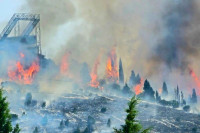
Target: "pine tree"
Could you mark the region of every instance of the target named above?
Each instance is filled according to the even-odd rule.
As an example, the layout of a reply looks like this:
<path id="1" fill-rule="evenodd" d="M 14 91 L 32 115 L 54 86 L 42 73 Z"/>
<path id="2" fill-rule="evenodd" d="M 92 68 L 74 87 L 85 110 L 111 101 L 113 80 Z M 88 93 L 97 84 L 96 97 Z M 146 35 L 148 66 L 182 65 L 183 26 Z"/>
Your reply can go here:
<path id="1" fill-rule="evenodd" d="M 123 88 L 123 90 L 122 90 L 124 94 L 130 94 L 128 95 L 132 94 L 132 92 L 130 88 L 127 84 L 127 82 Z"/>
<path id="2" fill-rule="evenodd" d="M 6 102 L 6 97 L 3 97 L 3 88 L 1 88 L 0 91 L 0 133 L 9 133 L 13 132 L 14 133 L 19 133 L 20 131 L 18 123 L 14 129 L 13 131 L 12 129 L 11 118 L 10 111 L 8 107 L 8 102 Z"/>
<path id="3" fill-rule="evenodd" d="M 159 102 L 160 102 L 161 98 L 158 93 L 158 91 L 156 91 L 156 101 Z"/>
<path id="4" fill-rule="evenodd" d="M 168 95 L 168 91 L 167 86 L 165 82 L 163 82 L 162 92 L 162 96 L 166 97 Z"/>
<path id="5" fill-rule="evenodd" d="M 19 124 L 16 124 L 15 128 L 14 128 L 12 133 L 19 133 L 20 131 Z"/>
<path id="6" fill-rule="evenodd" d="M 127 116 L 125 120 L 125 125 L 120 126 L 123 128 L 119 129 L 114 128 L 114 133 L 148 133 L 150 130 L 150 128 L 144 130 L 142 129 L 142 125 L 136 120 L 135 119 L 138 113 L 137 109 L 136 111 L 136 106 L 138 103 L 138 99 L 134 96 L 128 104 L 129 107 L 128 108 L 127 110 L 126 108 Z"/>
<path id="7" fill-rule="evenodd" d="M 124 84 L 124 75 L 122 62 L 120 57 L 119 64 L 119 82 L 122 84 Z"/>
<path id="8" fill-rule="evenodd" d="M 111 127 L 111 119 L 109 118 L 107 122 L 107 127 Z"/>
<path id="9" fill-rule="evenodd" d="M 38 127 L 35 127 L 34 131 L 32 132 L 35 133 L 39 133 Z"/>
<path id="10" fill-rule="evenodd" d="M 133 71 L 132 69 L 131 74 L 129 81 L 129 85 L 131 86 L 134 86 L 135 85 L 135 81 L 136 77 L 134 70 Z"/>
<path id="11" fill-rule="evenodd" d="M 146 79 L 144 83 L 144 87 L 143 88 L 144 92 L 142 93 L 142 97 L 145 99 L 149 99 L 153 101 L 155 101 L 154 93 L 155 95 L 155 93 L 148 80 Z"/>
<path id="12" fill-rule="evenodd" d="M 197 103 L 197 98 L 196 91 L 197 90 L 193 89 L 191 100 L 192 103 Z"/>
<path id="13" fill-rule="evenodd" d="M 135 83 L 137 84 L 140 84 L 141 78 L 139 74 L 138 73 L 135 79 Z"/>

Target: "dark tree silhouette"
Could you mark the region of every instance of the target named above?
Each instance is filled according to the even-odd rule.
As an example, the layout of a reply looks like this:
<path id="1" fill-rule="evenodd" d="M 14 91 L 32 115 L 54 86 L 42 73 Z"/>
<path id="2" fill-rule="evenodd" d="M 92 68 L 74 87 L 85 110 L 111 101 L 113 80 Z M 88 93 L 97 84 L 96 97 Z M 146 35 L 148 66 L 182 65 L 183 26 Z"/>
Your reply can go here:
<path id="1" fill-rule="evenodd" d="M 14 130 L 12 127 L 11 120 L 11 116 L 10 111 L 8 107 L 9 103 L 8 105 L 8 102 L 6 102 L 6 97 L 3 97 L 3 88 L 1 88 L 0 91 L 0 133 L 9 133 L 13 132 L 14 133 L 19 133 L 20 131 L 18 123 L 15 128 L 14 126 Z"/>
<path id="2" fill-rule="evenodd" d="M 154 93 L 155 95 L 155 93 L 148 80 L 146 79 L 144 83 L 144 87 L 143 88 L 144 92 L 141 94 L 142 98 L 147 99 L 154 101 L 155 101 Z"/>
<path id="3" fill-rule="evenodd" d="M 163 82 L 162 91 L 162 96 L 164 96 L 164 97 L 168 96 L 168 91 L 167 86 L 165 82 Z"/>
<path id="4" fill-rule="evenodd" d="M 119 129 L 114 128 L 114 133 L 148 133 L 150 130 L 150 128 L 146 129 L 143 130 L 142 127 L 142 125 L 136 120 L 135 119 L 138 113 L 137 109 L 136 111 L 136 106 L 138 103 L 138 99 L 134 96 L 128 104 L 129 107 L 128 108 L 127 110 L 126 108 L 127 116 L 125 120 L 125 125 L 120 126 L 123 128 Z"/>
<path id="5" fill-rule="evenodd" d="M 136 77 L 134 70 L 133 71 L 132 69 L 131 74 L 129 81 L 129 85 L 131 86 L 134 86 L 135 85 L 135 81 Z"/>
<path id="6" fill-rule="evenodd" d="M 119 82 L 122 84 L 124 84 L 124 75 L 122 62 L 120 57 L 119 64 Z"/>
<path id="7" fill-rule="evenodd" d="M 197 99 L 196 90 L 194 88 L 192 92 L 191 103 L 197 103 Z"/>
<path id="8" fill-rule="evenodd" d="M 156 93 L 156 101 L 159 102 L 161 101 L 161 97 L 159 95 L 157 90 Z"/>
<path id="9" fill-rule="evenodd" d="M 130 88 L 127 84 L 127 82 L 123 88 L 123 90 L 122 90 L 124 94 L 128 94 L 128 95 L 132 94 L 132 92 Z"/>

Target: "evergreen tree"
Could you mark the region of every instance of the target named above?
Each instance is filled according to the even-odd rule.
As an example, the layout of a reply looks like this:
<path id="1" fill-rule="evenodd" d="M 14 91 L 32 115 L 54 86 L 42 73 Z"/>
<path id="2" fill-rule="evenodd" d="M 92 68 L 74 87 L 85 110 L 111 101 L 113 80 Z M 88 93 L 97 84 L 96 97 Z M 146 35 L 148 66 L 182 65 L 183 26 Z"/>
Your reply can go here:
<path id="1" fill-rule="evenodd" d="M 138 73 L 135 79 L 135 84 L 140 84 L 141 78 L 139 74 Z"/>
<path id="2" fill-rule="evenodd" d="M 6 102 L 6 97 L 3 97 L 3 88 L 1 88 L 0 91 L 0 133 L 9 133 L 13 132 L 14 133 L 19 133 L 20 131 L 18 123 L 14 129 L 13 131 L 12 129 L 11 118 L 10 111 L 8 107 L 8 102 Z"/>
<path id="3" fill-rule="evenodd" d="M 179 87 L 177 85 L 177 100 L 179 103 L 180 105 L 180 96 Z"/>
<path id="4" fill-rule="evenodd" d="M 143 91 L 144 89 L 144 91 L 141 96 L 146 99 L 151 99 L 149 100 L 155 101 L 154 93 L 155 95 L 155 93 L 148 80 L 146 79 L 144 83 Z"/>
<path id="5" fill-rule="evenodd" d="M 156 101 L 159 102 L 160 102 L 161 98 L 158 93 L 158 91 L 156 91 Z"/>
<path id="6" fill-rule="evenodd" d="M 127 82 L 123 88 L 123 90 L 122 90 L 124 94 L 132 94 L 132 92 L 130 88 L 127 84 Z"/>
<path id="7" fill-rule="evenodd" d="M 107 122 L 107 127 L 111 127 L 111 119 L 109 118 Z"/>
<path id="8" fill-rule="evenodd" d="M 150 131 L 150 128 L 144 130 L 142 129 L 142 125 L 136 120 L 135 119 L 138 113 L 137 109 L 136 111 L 136 106 L 138 103 L 138 99 L 134 96 L 128 104 L 129 107 L 128 108 L 127 110 L 126 108 L 127 116 L 125 120 L 125 125 L 120 126 L 123 128 L 119 129 L 115 129 L 114 127 L 114 133 L 146 133 Z"/>
<path id="9" fill-rule="evenodd" d="M 134 86 L 135 84 L 135 80 L 136 78 L 134 70 L 132 70 L 131 73 L 131 75 L 129 80 L 129 84 L 130 86 Z"/>
<path id="10" fill-rule="evenodd" d="M 166 97 L 167 95 L 168 97 L 168 91 L 167 86 L 165 82 L 163 82 L 162 92 L 162 96 Z"/>
<path id="11" fill-rule="evenodd" d="M 193 89 L 191 100 L 192 103 L 197 103 L 197 98 L 196 91 L 197 90 Z"/>
<path id="12" fill-rule="evenodd" d="M 34 131 L 32 132 L 35 133 L 39 133 L 38 127 L 35 127 Z"/>
<path id="13" fill-rule="evenodd" d="M 15 128 L 14 128 L 12 133 L 19 133 L 20 131 L 19 124 L 16 124 Z"/>
<path id="14" fill-rule="evenodd" d="M 185 101 L 183 92 L 181 90 L 181 103 L 182 107 L 184 105 L 186 105 L 186 101 Z"/>
<path id="15" fill-rule="evenodd" d="M 124 84 L 124 75 L 122 62 L 120 57 L 119 64 L 119 82 L 122 84 Z"/>
<path id="16" fill-rule="evenodd" d="M 91 133 L 95 130 L 94 129 L 93 125 L 95 124 L 95 119 L 93 117 L 89 116 L 88 115 L 87 126 L 83 133 Z"/>

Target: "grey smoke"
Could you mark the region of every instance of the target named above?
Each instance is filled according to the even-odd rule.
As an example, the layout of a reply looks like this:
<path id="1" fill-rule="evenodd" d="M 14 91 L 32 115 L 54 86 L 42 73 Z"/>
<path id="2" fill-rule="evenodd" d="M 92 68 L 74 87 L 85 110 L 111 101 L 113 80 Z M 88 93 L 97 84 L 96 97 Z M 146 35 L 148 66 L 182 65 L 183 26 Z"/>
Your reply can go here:
<path id="1" fill-rule="evenodd" d="M 195 5 L 196 7 L 196 2 L 193 0 L 187 1 L 189 0 L 179 0 L 168 4 L 168 11 L 163 14 L 164 26 L 163 32 L 164 36 L 163 37 L 158 43 L 155 48 L 155 53 L 152 58 L 152 60 L 156 62 L 156 65 L 159 65 L 164 64 L 170 68 L 168 69 L 179 69 L 184 71 L 187 70 L 188 66 L 191 62 L 191 58 L 196 58 L 196 60 L 199 56 L 200 42 L 199 36 L 198 38 L 197 36 L 199 32 L 195 30 L 198 29 L 200 23 L 196 23 L 194 18 L 196 18 L 195 14 L 197 11 Z"/>

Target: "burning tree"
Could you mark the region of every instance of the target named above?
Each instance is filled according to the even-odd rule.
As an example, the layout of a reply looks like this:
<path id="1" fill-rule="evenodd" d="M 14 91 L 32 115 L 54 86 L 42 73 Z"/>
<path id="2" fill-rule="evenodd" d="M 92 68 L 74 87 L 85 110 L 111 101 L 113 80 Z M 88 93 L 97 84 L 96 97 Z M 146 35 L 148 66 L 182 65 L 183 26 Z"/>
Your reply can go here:
<path id="1" fill-rule="evenodd" d="M 150 130 L 150 128 L 144 130 L 142 129 L 142 125 L 136 120 L 135 119 L 138 113 L 137 109 L 136 111 L 136 106 L 138 103 L 138 99 L 134 96 L 128 104 L 129 108 L 128 106 L 128 109 L 126 109 L 127 114 L 128 112 L 127 116 L 125 120 L 125 125 L 120 126 L 123 128 L 119 129 L 114 128 L 114 132 L 117 133 L 148 133 Z"/>
<path id="2" fill-rule="evenodd" d="M 18 82 L 24 84 L 30 84 L 32 83 L 35 76 L 39 71 L 40 70 L 39 61 L 37 58 L 30 64 L 29 65 L 25 64 L 24 63 L 22 59 L 26 56 L 22 53 L 20 53 L 21 60 L 8 67 L 8 76 L 10 79 L 10 80 Z"/>
<path id="3" fill-rule="evenodd" d="M 114 82 L 118 81 L 119 72 L 118 71 L 117 58 L 115 48 L 113 48 L 109 54 L 108 57 L 106 68 L 106 76 L 109 81 Z"/>
<path id="4" fill-rule="evenodd" d="M 11 118 L 10 111 L 8 107 L 8 102 L 6 102 L 6 97 L 3 97 L 3 88 L 1 88 L 0 91 L 0 106 L 1 104 L 0 111 L 0 132 L 3 133 L 9 133 L 13 132 L 14 133 L 19 133 L 20 131 L 18 123 L 14 129 L 12 129 Z"/>

